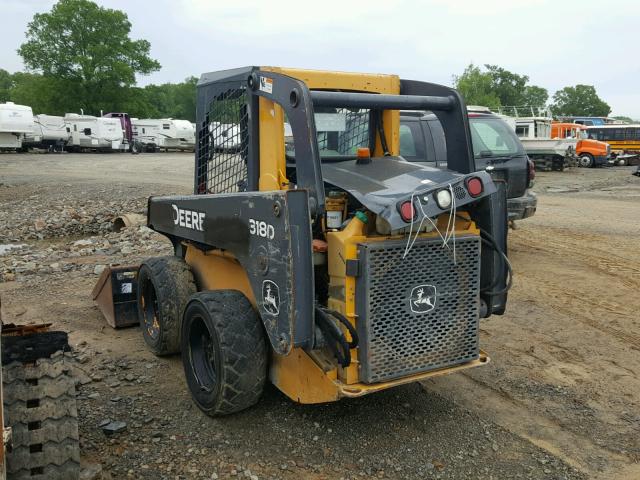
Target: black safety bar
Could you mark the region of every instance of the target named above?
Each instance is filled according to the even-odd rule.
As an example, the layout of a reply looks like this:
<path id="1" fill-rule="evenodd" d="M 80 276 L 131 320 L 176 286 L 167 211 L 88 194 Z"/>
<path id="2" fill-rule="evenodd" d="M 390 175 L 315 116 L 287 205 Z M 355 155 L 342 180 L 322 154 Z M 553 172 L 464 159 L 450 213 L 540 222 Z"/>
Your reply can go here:
<path id="1" fill-rule="evenodd" d="M 324 91 L 310 91 L 311 97 L 314 106 L 325 107 L 362 108 L 376 109 L 399 110 L 452 110 L 456 105 L 456 101 L 454 97 L 450 96 L 443 97 L 439 96 L 395 95 L 342 92 Z"/>

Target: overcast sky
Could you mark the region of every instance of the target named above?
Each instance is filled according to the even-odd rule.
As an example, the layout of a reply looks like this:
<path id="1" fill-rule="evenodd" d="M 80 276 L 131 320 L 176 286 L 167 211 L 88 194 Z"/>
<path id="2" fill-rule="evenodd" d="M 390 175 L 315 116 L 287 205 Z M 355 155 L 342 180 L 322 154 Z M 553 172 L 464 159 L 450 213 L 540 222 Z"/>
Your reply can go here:
<path id="1" fill-rule="evenodd" d="M 248 0 L 96 0 L 100 5 L 125 11 L 133 25 L 132 37 L 150 40 L 152 56 L 163 65 L 160 71 L 139 80 L 141 84 L 182 81 L 185 77 L 203 72 L 249 65 L 270 65 L 397 74 L 403 77 L 451 85 L 453 75 L 460 74 L 469 63 L 498 65 L 517 73 L 528 75 L 532 84 L 547 88 L 551 94 L 565 86 L 581 83 L 595 86 L 598 93 L 613 109 L 612 115 L 625 115 L 640 119 L 640 71 L 638 26 L 640 22 L 640 0 L 613 1 L 495 0 L 385 0 L 258 1 Z M 35 13 L 50 10 L 55 0 L 0 0 L 0 67 L 12 72 L 24 69 L 16 50 L 23 41 L 27 24 Z"/>

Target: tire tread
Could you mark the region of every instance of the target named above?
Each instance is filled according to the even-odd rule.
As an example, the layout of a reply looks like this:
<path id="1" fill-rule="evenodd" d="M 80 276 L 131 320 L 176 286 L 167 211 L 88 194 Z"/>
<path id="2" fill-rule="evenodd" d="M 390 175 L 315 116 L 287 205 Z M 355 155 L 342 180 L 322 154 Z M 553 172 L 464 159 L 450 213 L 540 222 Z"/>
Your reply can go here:
<path id="1" fill-rule="evenodd" d="M 267 376 L 267 347 L 262 323 L 250 302 L 241 292 L 233 290 L 199 292 L 191 298 L 200 301 L 205 307 L 213 320 L 220 341 L 221 353 L 223 360 L 220 375 L 220 394 L 213 408 L 204 412 L 211 416 L 226 415 L 243 410 L 257 403 L 262 394 Z"/>
<path id="2" fill-rule="evenodd" d="M 149 269 L 151 280 L 155 287 L 158 302 L 160 319 L 162 326 L 160 330 L 160 342 L 156 345 L 152 344 L 144 330 L 145 326 L 139 301 L 139 315 L 144 338 L 147 344 L 156 355 L 161 356 L 180 353 L 181 318 L 185 307 L 189 299 L 197 290 L 193 274 L 188 264 L 180 258 L 173 256 L 166 256 L 148 259 L 141 265 L 141 269 L 145 267 Z"/>
<path id="3" fill-rule="evenodd" d="M 78 418 L 75 393 L 75 383 L 65 356 L 60 355 L 51 358 L 39 359 L 34 365 L 15 362 L 3 367 L 4 412 L 6 424 L 12 428 L 12 449 L 7 454 L 7 478 L 11 480 L 20 479 L 74 480 L 79 477 L 80 465 Z M 40 444 L 43 449 L 39 452 L 30 452 L 30 445 Z M 32 408 L 27 408 L 27 401 L 38 399 L 40 403 Z M 40 428 L 28 430 L 31 422 L 41 422 Z M 33 468 L 40 468 L 42 473 L 33 473 Z M 37 379 L 37 386 L 27 380 Z"/>

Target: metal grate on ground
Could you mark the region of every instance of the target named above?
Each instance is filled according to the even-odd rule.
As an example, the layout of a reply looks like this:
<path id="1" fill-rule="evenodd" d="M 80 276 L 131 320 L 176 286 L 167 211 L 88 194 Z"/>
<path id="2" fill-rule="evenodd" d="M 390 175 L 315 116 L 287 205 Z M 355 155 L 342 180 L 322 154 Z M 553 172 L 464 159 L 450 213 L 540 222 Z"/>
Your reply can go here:
<path id="1" fill-rule="evenodd" d="M 468 362 L 479 357 L 478 333 L 478 304 L 480 281 L 480 241 L 478 237 L 456 238 L 456 262 L 451 251 L 442 245 L 441 239 L 418 240 L 405 259 L 401 259 L 407 242 L 373 242 L 360 245 L 359 258 L 363 267 L 356 288 L 359 342 L 360 379 L 369 384 Z"/>
<path id="2" fill-rule="evenodd" d="M 202 125 L 198 125 L 199 156 L 197 164 L 199 168 L 197 175 L 198 193 L 225 193 L 245 191 L 247 187 L 248 124 L 247 94 L 245 88 L 233 88 L 217 96 L 208 106 L 205 120 Z"/>

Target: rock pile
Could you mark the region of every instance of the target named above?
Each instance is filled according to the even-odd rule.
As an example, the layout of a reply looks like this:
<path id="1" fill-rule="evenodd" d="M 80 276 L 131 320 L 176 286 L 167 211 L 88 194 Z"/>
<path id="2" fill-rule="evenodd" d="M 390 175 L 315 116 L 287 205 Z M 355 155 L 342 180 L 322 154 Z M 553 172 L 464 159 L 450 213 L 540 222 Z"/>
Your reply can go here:
<path id="1" fill-rule="evenodd" d="M 3 202 L 3 213 L 0 217 L 0 244 L 62 237 L 94 235 L 112 230 L 112 221 L 118 214 L 131 212 L 145 214 L 147 196 L 118 198 L 112 195 L 100 195 L 96 192 L 85 192 L 85 196 L 79 200 L 77 192 L 66 192 L 63 187 L 61 192 L 54 192 Z"/>
<path id="2" fill-rule="evenodd" d="M 119 232 L 109 232 L 105 234 L 69 241 L 57 241 L 37 242 L 25 245 L 19 245 L 0 256 L 0 281 L 9 281 L 20 280 L 31 275 L 53 274 L 76 271 L 89 275 L 99 275 L 107 264 L 117 263 L 122 264 L 138 262 L 146 257 L 171 254 L 172 250 L 170 242 L 164 237 L 143 226 L 124 228 Z"/>

